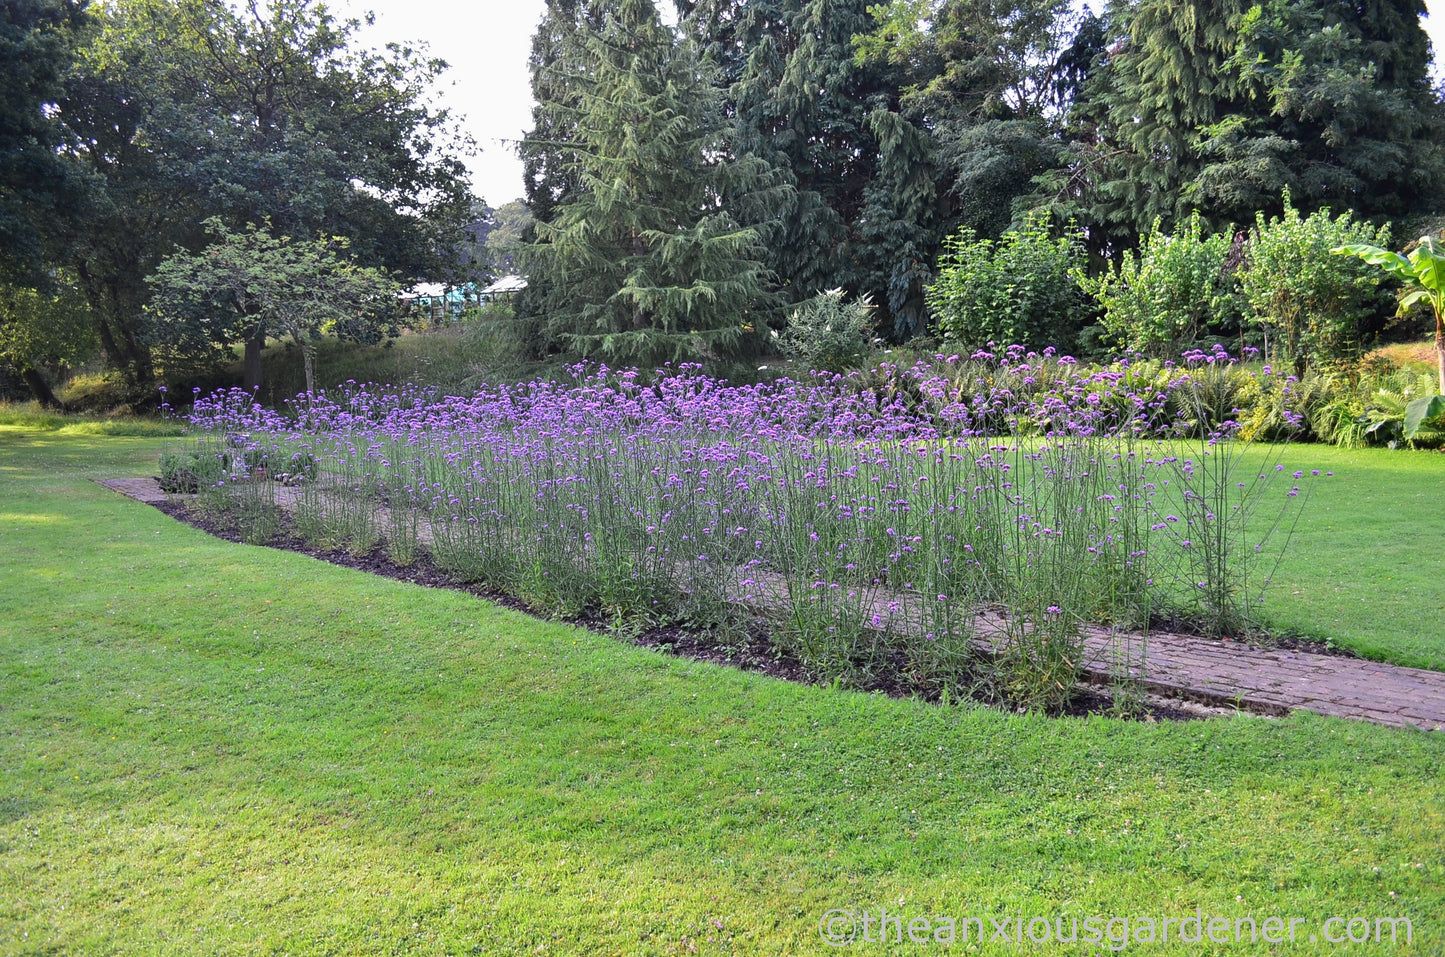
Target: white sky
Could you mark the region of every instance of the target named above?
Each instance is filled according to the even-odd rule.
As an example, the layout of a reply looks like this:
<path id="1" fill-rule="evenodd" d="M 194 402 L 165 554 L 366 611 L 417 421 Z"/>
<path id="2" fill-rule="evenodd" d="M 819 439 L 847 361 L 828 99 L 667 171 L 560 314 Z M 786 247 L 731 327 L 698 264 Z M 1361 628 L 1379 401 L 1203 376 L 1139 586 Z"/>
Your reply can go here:
<path id="1" fill-rule="evenodd" d="M 427 43 L 433 56 L 439 56 L 452 66 L 443 77 L 442 102 L 465 119 L 465 125 L 483 152 L 469 163 L 476 192 L 494 207 L 523 195 L 521 165 L 512 147 L 531 123 L 531 102 L 527 64 L 531 38 L 544 10 L 543 0 L 473 0 L 469 3 L 456 0 L 334 0 L 333 8 L 337 13 L 357 15 L 368 9 L 376 13 L 376 26 L 362 35 L 362 43 L 378 47 L 389 41 Z M 1437 54 L 1445 50 L 1445 0 L 1425 0 L 1434 15 L 1424 21 Z M 664 2 L 661 7 L 670 15 L 672 4 Z"/>

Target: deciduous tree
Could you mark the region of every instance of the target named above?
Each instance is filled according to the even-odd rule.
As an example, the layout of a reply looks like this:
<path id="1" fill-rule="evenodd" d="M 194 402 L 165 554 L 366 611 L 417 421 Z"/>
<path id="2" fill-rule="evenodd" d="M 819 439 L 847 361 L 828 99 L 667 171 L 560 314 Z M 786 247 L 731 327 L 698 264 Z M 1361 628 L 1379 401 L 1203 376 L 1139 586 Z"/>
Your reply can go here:
<path id="1" fill-rule="evenodd" d="M 360 265 L 348 255 L 350 243 L 342 236 L 303 241 L 253 225 L 232 232 L 218 216 L 205 223 L 215 241 L 196 253 L 179 249 L 163 261 L 149 281 L 155 294 L 149 310 L 158 321 L 155 334 L 193 354 L 273 336 L 290 336 L 303 352 L 307 390 L 314 393 L 314 342 L 325 333 L 368 343 L 397 333 L 394 319 L 400 288 L 381 270 Z"/>

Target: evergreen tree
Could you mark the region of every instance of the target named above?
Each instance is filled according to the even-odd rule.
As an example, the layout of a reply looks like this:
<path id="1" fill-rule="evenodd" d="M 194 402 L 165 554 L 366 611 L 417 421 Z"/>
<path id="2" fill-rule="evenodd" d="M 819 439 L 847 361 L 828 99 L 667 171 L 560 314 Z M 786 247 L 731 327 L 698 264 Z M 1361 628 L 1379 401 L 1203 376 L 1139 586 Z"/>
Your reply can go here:
<path id="1" fill-rule="evenodd" d="M 652 0 L 621 0 L 594 31 L 578 37 L 576 64 L 562 99 L 541 104 L 571 136 L 559 153 L 558 173 L 576 184 L 562 195 L 548 222 L 539 219 L 523 262 L 539 284 L 536 305 L 552 337 L 572 351 L 621 363 L 654 364 L 672 360 L 719 358 L 735 353 L 748 329 L 760 329 L 772 300 L 761 229 L 740 224 L 787 200 L 787 191 L 766 163 L 731 150 L 716 90 L 702 80 L 703 68 L 692 42 L 682 42 L 662 22 Z"/>
<path id="2" fill-rule="evenodd" d="M 545 13 L 533 38 L 529 69 L 534 105 L 532 130 L 525 134 L 520 148 L 527 206 L 539 221 L 550 222 L 557 206 L 577 188 L 575 164 L 570 161 L 570 149 L 574 145 L 576 109 L 586 68 L 585 38 L 601 29 L 604 4 L 601 0 L 546 0 Z"/>
<path id="3" fill-rule="evenodd" d="M 869 115 L 869 129 L 879 142 L 879 173 L 866 187 L 860 222 L 862 284 L 865 291 L 881 290 L 897 338 L 906 338 L 922 331 L 928 322 L 924 291 L 933 278 L 933 266 L 944 234 L 934 142 L 927 133 L 894 109 L 880 108 Z"/>
<path id="4" fill-rule="evenodd" d="M 1118 38 L 1088 89 L 1101 152 L 1106 158 L 1092 187 L 1093 218 L 1131 240 L 1147 231 L 1157 218 L 1168 227 L 1185 215 L 1190 205 L 1190 185 L 1196 180 L 1203 165 L 1196 146 L 1197 132 L 1247 108 L 1247 92 L 1236 72 L 1228 68 L 1237 48 L 1244 6 L 1241 0 L 1113 0 L 1107 19 Z"/>
<path id="5" fill-rule="evenodd" d="M 776 212 L 782 223 L 778 240 L 770 244 L 768 263 L 791 301 L 800 301 L 837 286 L 858 292 L 862 280 L 860 219 L 867 185 L 877 173 L 877 145 L 867 123 L 868 112 L 887 101 L 892 89 L 879 65 L 855 63 L 854 37 L 872 27 L 867 0 L 709 0 L 682 5 L 684 28 L 694 35 L 718 70 L 728 113 L 736 117 L 739 129 L 738 151 L 754 154 L 787 171 L 796 188 L 790 205 Z"/>
<path id="6" fill-rule="evenodd" d="M 872 260 L 871 280 L 884 290 L 900 336 L 919 329 L 924 318 L 923 295 L 943 236 L 963 226 L 994 238 L 1018 220 L 1038 178 L 1060 164 L 1059 121 L 1083 70 L 1073 43 L 1079 24 L 1089 22 L 1070 13 L 1067 0 L 895 0 L 869 8 L 877 20 L 870 33 L 858 38 L 861 59 L 889 66 L 896 96 L 885 108 L 875 109 L 868 119 L 879 148 L 878 174 L 867 190 L 868 204 L 861 217 Z M 879 261 L 878 250 L 901 251 L 888 262 Z"/>
<path id="7" fill-rule="evenodd" d="M 1286 189 L 1302 208 L 1343 207 L 1371 217 L 1414 211 L 1430 199 L 1442 170 L 1440 106 L 1429 87 L 1429 43 L 1419 23 L 1423 0 L 1328 0 L 1202 3 L 1165 0 L 1115 0 L 1109 18 L 1118 39 L 1088 88 L 1096 141 L 1081 153 L 1074 172 L 1087 178 L 1091 214 L 1128 241 L 1159 217 L 1168 226 L 1198 209 L 1216 229 L 1249 222 L 1258 211 L 1278 212 Z"/>
<path id="8" fill-rule="evenodd" d="M 1222 219 L 1244 224 L 1259 211 L 1279 211 L 1285 190 L 1304 208 L 1347 207 L 1366 217 L 1408 214 L 1435 200 L 1435 186 L 1442 172 L 1440 106 L 1430 86 L 1428 40 L 1418 20 L 1425 7 L 1419 0 L 1374 0 L 1360 5 L 1329 1 L 1303 5 L 1272 0 L 1251 9 L 1242 22 L 1238 50 L 1230 63 L 1250 95 L 1249 112 L 1231 115 L 1202 133 L 1199 150 L 1203 165 L 1194 183 L 1186 186 L 1186 198 Z"/>

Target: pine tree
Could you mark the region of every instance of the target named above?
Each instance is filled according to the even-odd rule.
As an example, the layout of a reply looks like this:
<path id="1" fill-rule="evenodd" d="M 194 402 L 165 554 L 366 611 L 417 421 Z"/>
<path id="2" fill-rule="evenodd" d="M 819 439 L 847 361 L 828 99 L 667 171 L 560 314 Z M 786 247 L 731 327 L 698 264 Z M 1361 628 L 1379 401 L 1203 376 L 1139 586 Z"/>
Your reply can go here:
<path id="1" fill-rule="evenodd" d="M 524 260 L 544 299 L 536 304 L 553 338 L 574 352 L 615 362 L 643 364 L 725 357 L 736 352 L 747 330 L 760 328 L 771 301 L 770 277 L 763 263 L 763 232 L 739 222 L 786 197 L 771 170 L 758 160 L 731 152 L 716 90 L 702 80 L 702 65 L 691 42 L 681 42 L 661 21 L 651 0 L 623 0 L 603 16 L 599 28 L 577 37 L 577 72 L 569 76 L 565 97 L 543 104 L 570 133 L 571 142 L 559 149 L 558 172 L 575 184 L 554 208 L 550 221 L 539 221 Z"/>
<path id="2" fill-rule="evenodd" d="M 1185 214 L 1191 202 L 1187 189 L 1204 165 L 1195 147 L 1196 132 L 1246 108 L 1246 92 L 1238 76 L 1227 67 L 1236 50 L 1244 9 L 1241 0 L 1114 0 L 1107 18 L 1119 37 L 1087 90 L 1106 162 L 1093 186 L 1092 202 L 1097 219 L 1131 237 L 1144 234 L 1156 218 L 1168 226 Z"/>

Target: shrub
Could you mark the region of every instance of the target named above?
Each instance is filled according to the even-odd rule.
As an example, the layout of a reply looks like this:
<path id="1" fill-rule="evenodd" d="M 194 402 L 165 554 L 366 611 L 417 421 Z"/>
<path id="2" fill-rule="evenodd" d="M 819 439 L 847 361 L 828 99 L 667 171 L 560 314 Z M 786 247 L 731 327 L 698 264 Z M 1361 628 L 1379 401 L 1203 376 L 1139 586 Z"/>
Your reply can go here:
<path id="1" fill-rule="evenodd" d="M 1387 245 L 1390 228 L 1354 221 L 1348 212 L 1335 219 L 1326 208 L 1303 219 L 1285 196 L 1285 209 L 1281 217 L 1267 220 L 1259 213 L 1248 247 L 1247 261 L 1240 273 L 1240 284 L 1255 323 L 1265 334 L 1266 357 L 1277 362 L 1292 363 L 1300 376 L 1313 363 L 1330 364 L 1359 355 L 1363 322 L 1382 311 L 1381 272 L 1359 258 L 1331 255 L 1331 250 L 1352 244 Z"/>
<path id="2" fill-rule="evenodd" d="M 784 356 L 807 364 L 809 368 L 840 372 L 861 364 L 868 350 L 873 323 L 873 307 L 867 296 L 849 301 L 842 288 L 836 288 L 799 303 L 782 333 L 774 333 L 777 345 Z"/>
<path id="3" fill-rule="evenodd" d="M 160 489 L 171 494 L 196 494 L 204 487 L 210 487 L 222 480 L 230 466 L 229 454 L 219 453 L 199 446 L 195 449 L 185 451 L 167 450 L 160 455 L 158 463 Z"/>
<path id="4" fill-rule="evenodd" d="M 1074 277 L 1084 258 L 1077 236 L 1052 238 L 1044 220 L 1034 218 L 1018 229 L 1006 232 L 1000 240 L 981 239 L 967 226 L 946 242 L 937 280 L 925 290 L 929 311 L 942 337 L 972 350 L 990 343 L 1015 343 L 1031 347 L 1069 347 L 1088 310 L 1088 301 Z"/>
<path id="5" fill-rule="evenodd" d="M 1108 339 L 1127 350 L 1157 357 L 1174 357 L 1206 335 L 1226 332 L 1239 321 L 1230 261 L 1232 246 L 1230 236 L 1224 232 L 1205 238 L 1201 219 L 1197 211 L 1181 231 L 1173 235 L 1162 234 L 1157 218 L 1137 252 L 1126 252 L 1121 261 L 1094 279 L 1079 272 L 1076 277 L 1081 287 L 1098 303 Z"/>

